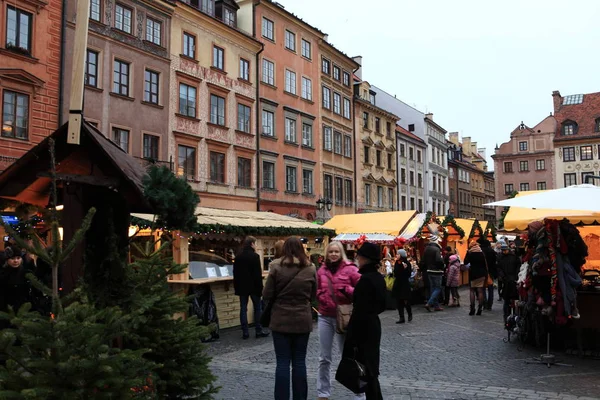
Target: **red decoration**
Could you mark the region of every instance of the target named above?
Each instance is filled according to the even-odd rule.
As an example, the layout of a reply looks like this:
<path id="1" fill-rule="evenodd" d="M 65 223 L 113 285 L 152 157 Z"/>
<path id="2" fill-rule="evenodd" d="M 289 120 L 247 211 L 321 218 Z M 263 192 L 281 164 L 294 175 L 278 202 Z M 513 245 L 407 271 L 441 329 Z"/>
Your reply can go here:
<path id="1" fill-rule="evenodd" d="M 356 239 L 355 244 L 356 247 L 359 248 L 367 241 L 367 236 L 363 234 Z"/>
<path id="2" fill-rule="evenodd" d="M 404 246 L 407 242 L 407 240 L 401 237 L 396 237 L 394 240 L 394 246 L 399 247 L 404 247 Z"/>

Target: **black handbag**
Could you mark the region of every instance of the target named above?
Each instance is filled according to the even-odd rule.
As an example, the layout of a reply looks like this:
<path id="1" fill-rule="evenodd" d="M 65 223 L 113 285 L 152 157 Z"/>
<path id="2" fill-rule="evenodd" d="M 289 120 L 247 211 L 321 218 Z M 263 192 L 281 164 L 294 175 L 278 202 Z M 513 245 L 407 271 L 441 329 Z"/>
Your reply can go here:
<path id="1" fill-rule="evenodd" d="M 335 380 L 354 393 L 364 393 L 367 384 L 366 380 L 367 374 L 366 368 L 363 364 L 356 360 L 356 349 L 354 349 L 354 357 L 343 357 L 337 369 L 335 377 Z"/>
<path id="2" fill-rule="evenodd" d="M 272 308 L 275 301 L 279 293 L 275 292 L 273 298 L 269 301 L 267 303 L 261 315 L 260 320 L 260 324 L 264 327 L 269 327 L 271 322 Z M 296 277 L 302 269 L 300 268 L 296 273 L 290 280 L 281 290 L 282 293 L 290 284 Z"/>

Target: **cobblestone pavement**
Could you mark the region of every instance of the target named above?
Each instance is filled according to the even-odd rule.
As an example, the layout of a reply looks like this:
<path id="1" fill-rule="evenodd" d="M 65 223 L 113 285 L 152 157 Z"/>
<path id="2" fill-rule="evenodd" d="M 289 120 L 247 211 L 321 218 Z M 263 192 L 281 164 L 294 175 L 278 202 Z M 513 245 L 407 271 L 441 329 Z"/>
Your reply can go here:
<path id="1" fill-rule="evenodd" d="M 468 307 L 448 308 L 442 312 L 428 313 L 421 307 L 415 307 L 413 322 L 402 325 L 395 324 L 397 312 L 387 310 L 382 316 L 381 375 L 380 379 L 384 399 L 513 399 L 539 400 L 550 399 L 600 399 L 600 361 L 558 354 L 559 361 L 571 363 L 574 367 L 527 365 L 524 360 L 540 355 L 541 350 L 532 348 L 519 349 L 517 343 L 504 343 L 505 333 L 503 329 L 501 303 L 495 302 L 493 311 L 484 312 L 483 316 L 468 316 Z M 216 399 L 273 399 L 275 359 L 271 338 L 242 341 L 240 330 L 223 332 L 220 341 L 207 345 L 208 352 L 213 356 L 212 368 L 222 388 Z M 318 362 L 318 334 L 316 328 L 311 335 L 307 358 L 309 381 L 309 399 L 316 399 L 316 381 Z M 335 383 L 331 399 L 352 399 L 346 389 Z M 339 362 L 339 354 L 334 353 L 334 363 Z M 463 300 L 468 297 L 464 291 Z"/>

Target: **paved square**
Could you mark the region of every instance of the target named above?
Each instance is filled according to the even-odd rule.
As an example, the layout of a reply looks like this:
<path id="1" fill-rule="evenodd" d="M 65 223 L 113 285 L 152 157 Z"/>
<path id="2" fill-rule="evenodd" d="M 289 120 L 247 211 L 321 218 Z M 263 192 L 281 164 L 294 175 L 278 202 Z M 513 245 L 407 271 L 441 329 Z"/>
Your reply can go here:
<path id="1" fill-rule="evenodd" d="M 519 351 L 516 343 L 504 344 L 501 303 L 495 302 L 493 311 L 484 312 L 482 316 L 468 316 L 468 307 L 448 308 L 442 312 L 428 313 L 421 307 L 415 307 L 413 323 L 396 325 L 397 312 L 387 310 L 382 316 L 381 386 L 385 399 L 552 399 L 600 399 L 600 361 L 556 354 L 561 361 L 575 364 L 575 368 L 525 364 L 525 359 L 540 355 L 541 350 L 530 348 Z M 213 358 L 212 370 L 218 377 L 218 383 L 222 388 L 216 399 L 273 399 L 275 359 L 271 338 L 242 341 L 240 330 L 223 332 L 220 341 L 206 345 Z M 311 335 L 307 358 L 309 381 L 309 399 L 316 398 L 316 381 L 318 362 L 318 335 L 316 327 Z M 333 388 L 332 399 L 352 399 L 351 393 L 336 383 Z M 339 362 L 339 354 L 334 353 L 334 363 Z M 466 300 L 467 291 L 460 293 Z"/>

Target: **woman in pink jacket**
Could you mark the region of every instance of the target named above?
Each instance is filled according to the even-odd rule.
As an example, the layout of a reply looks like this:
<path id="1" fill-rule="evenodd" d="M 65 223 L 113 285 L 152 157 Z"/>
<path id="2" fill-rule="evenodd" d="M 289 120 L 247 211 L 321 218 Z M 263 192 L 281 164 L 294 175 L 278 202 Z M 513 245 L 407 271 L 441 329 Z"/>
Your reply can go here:
<path id="1" fill-rule="evenodd" d="M 351 304 L 355 287 L 361 277 L 356 266 L 346 258 L 343 246 L 340 242 L 331 242 L 327 247 L 325 253 L 325 261 L 317 273 L 317 298 L 319 305 L 318 329 L 320 344 L 319 373 L 317 387 L 318 396 L 319 400 L 329 399 L 331 394 L 331 368 L 333 343 L 336 339 L 340 354 L 342 353 L 344 342 L 344 335 L 336 333 L 336 304 Z"/>
<path id="2" fill-rule="evenodd" d="M 449 257 L 448 267 L 447 282 L 447 288 L 449 286 L 453 301 L 450 307 L 460 307 L 458 289 L 459 285 L 460 273 L 460 260 L 458 255 L 454 254 Z"/>

